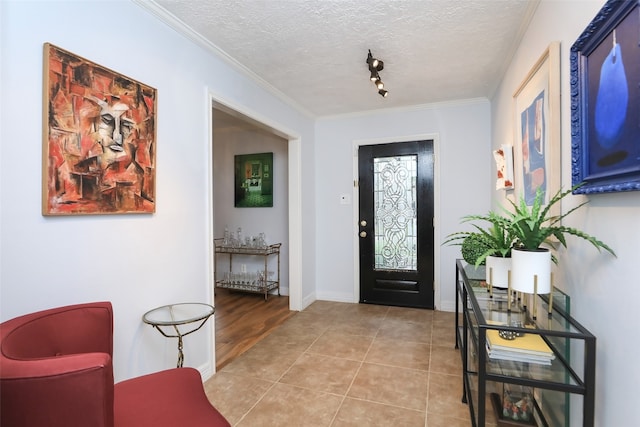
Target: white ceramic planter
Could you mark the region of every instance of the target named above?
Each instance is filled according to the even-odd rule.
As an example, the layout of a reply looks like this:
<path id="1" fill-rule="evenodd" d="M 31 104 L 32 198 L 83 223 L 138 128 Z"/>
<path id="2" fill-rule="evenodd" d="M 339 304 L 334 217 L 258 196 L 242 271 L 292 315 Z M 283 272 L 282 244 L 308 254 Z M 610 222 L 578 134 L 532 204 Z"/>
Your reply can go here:
<path id="1" fill-rule="evenodd" d="M 486 282 L 494 287 L 503 288 L 508 288 L 508 282 L 509 272 L 512 267 L 512 262 L 510 257 L 506 257 L 488 256 L 486 259 Z"/>
<path id="2" fill-rule="evenodd" d="M 549 294 L 551 289 L 551 252 L 547 249 L 528 250 L 516 249 L 512 249 L 512 256 L 511 286 L 513 290 L 530 294 L 534 294 L 534 277 L 537 276 L 537 294 Z"/>

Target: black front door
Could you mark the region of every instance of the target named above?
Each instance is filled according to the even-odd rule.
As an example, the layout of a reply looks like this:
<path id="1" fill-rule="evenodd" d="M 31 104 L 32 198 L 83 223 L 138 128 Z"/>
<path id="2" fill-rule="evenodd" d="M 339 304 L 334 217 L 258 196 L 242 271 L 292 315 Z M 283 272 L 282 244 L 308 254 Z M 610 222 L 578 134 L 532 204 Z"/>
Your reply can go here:
<path id="1" fill-rule="evenodd" d="M 434 308 L 433 187 L 433 140 L 361 146 L 358 151 L 359 179 L 359 214 L 360 302 L 377 304 L 427 308 Z"/>

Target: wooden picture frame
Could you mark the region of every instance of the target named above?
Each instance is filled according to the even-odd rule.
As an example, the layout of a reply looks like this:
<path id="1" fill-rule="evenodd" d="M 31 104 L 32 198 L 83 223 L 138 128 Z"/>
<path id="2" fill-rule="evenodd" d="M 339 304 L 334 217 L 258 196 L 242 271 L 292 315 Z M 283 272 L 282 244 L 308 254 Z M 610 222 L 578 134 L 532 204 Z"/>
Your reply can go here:
<path id="1" fill-rule="evenodd" d="M 239 155 L 234 155 L 234 206 L 238 208 L 255 207 L 273 207 L 273 185 L 274 181 L 273 158 L 273 152 L 262 153 Z"/>
<path id="2" fill-rule="evenodd" d="M 524 199 L 528 206 L 532 205 L 538 189 L 543 190 L 545 203 L 560 189 L 560 163 L 561 141 L 560 116 L 560 42 L 552 42 L 536 62 L 513 95 L 515 115 L 514 156 L 514 180 L 516 203 Z M 560 205 L 552 206 L 552 215 L 560 215 Z"/>
<path id="3" fill-rule="evenodd" d="M 156 202 L 155 188 L 156 160 L 156 115 L 157 90 L 53 45 L 44 43 L 43 122 L 43 173 L 42 215 L 57 215 L 154 213 Z"/>
<path id="4" fill-rule="evenodd" d="M 638 0 L 628 1 L 608 1 L 572 46 L 570 52 L 571 75 L 572 185 L 584 184 L 573 192 L 585 194 L 640 190 L 640 100 L 640 94 L 637 89 L 640 83 L 640 49 L 638 35 L 640 31 L 640 6 Z"/>

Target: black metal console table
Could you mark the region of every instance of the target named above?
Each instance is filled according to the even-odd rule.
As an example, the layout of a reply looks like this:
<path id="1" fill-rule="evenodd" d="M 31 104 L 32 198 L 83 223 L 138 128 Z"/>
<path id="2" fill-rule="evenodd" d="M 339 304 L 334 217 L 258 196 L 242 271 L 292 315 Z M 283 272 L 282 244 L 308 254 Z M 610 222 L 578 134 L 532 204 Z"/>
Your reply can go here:
<path id="1" fill-rule="evenodd" d="M 506 291 L 489 293 L 483 278 L 474 273 L 475 269 L 462 260 L 456 260 L 456 348 L 460 349 L 462 360 L 463 388 L 463 402 L 468 403 L 473 427 L 484 427 L 487 419 L 499 425 L 569 426 L 569 416 L 582 413 L 582 426 L 594 426 L 596 338 L 567 313 L 566 295 L 559 292 L 538 296 L 538 315 L 535 320 L 521 302 L 514 300 L 509 311 Z M 509 357 L 491 355 L 487 346 L 488 338 L 497 336 L 495 331 L 502 332 L 503 337 L 527 334 L 537 335 L 544 341 L 543 345 L 554 353 L 546 364 L 517 361 Z M 502 413 L 509 412 L 509 403 L 504 404 L 505 390 L 515 388 L 526 394 L 526 401 L 531 403 L 532 413 L 531 420 L 515 423 Z M 548 316 L 550 295 L 553 299 L 551 312 Z M 569 405 L 576 405 L 571 411 Z"/>

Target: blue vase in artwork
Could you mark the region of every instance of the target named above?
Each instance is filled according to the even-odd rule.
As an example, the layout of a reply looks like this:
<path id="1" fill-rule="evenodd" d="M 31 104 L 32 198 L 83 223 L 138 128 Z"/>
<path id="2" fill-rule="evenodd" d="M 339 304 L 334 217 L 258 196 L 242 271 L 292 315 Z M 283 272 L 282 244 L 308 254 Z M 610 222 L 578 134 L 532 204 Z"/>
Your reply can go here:
<path id="1" fill-rule="evenodd" d="M 626 117 L 629 96 L 628 87 L 620 45 L 616 42 L 603 63 L 601 68 L 600 79 L 595 108 L 595 126 L 597 137 L 597 141 L 604 149 L 609 149 L 615 145 L 622 134 Z"/>

